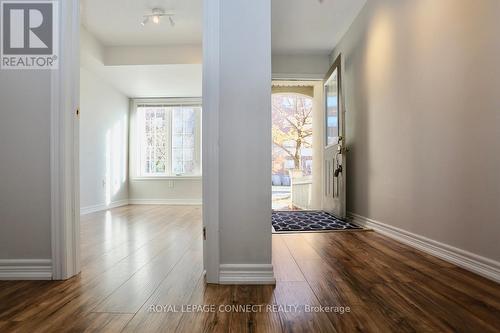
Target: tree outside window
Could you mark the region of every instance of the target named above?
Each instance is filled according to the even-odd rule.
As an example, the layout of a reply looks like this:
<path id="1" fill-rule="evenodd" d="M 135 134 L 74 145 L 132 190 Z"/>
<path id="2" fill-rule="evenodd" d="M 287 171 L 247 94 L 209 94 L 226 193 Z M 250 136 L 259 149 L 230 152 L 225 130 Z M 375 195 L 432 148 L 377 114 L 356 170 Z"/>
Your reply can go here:
<path id="1" fill-rule="evenodd" d="M 281 175 L 288 174 L 290 170 L 301 171 L 303 176 L 310 176 L 312 171 L 312 98 L 308 96 L 295 93 L 280 93 L 272 95 L 272 125 L 273 147 L 273 174 L 277 174 Z"/>

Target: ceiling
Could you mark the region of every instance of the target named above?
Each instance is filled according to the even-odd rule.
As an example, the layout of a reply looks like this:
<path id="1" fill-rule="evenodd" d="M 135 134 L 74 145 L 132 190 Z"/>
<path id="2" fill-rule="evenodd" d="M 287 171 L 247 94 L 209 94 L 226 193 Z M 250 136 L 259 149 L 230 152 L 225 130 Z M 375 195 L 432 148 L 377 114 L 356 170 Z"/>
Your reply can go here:
<path id="1" fill-rule="evenodd" d="M 202 6 L 203 0 L 81 0 L 81 16 L 83 25 L 102 43 L 106 46 L 164 46 L 182 44 L 201 44 L 202 38 Z M 160 8 L 167 11 L 175 10 L 175 27 L 171 27 L 166 18 L 162 18 L 162 24 L 148 24 L 144 27 L 140 24 L 145 14 L 151 14 L 153 8 Z"/>
<path id="2" fill-rule="evenodd" d="M 81 0 L 82 21 L 85 27 L 106 46 L 152 46 L 160 45 L 164 46 L 182 44 L 201 44 L 202 38 L 202 8 L 203 0 Z M 272 0 L 272 42 L 273 54 L 327 54 L 335 47 L 367 0 L 299 0 Z M 154 7 L 175 11 L 176 26 L 172 27 L 166 21 L 161 24 L 149 24 L 143 27 L 140 23 L 144 14 L 149 14 Z"/>
<path id="3" fill-rule="evenodd" d="M 366 2 L 366 0 L 324 0 L 321 2 L 318 0 L 272 0 L 272 42 L 273 54 L 329 54 L 347 31 L 353 21 Z"/>

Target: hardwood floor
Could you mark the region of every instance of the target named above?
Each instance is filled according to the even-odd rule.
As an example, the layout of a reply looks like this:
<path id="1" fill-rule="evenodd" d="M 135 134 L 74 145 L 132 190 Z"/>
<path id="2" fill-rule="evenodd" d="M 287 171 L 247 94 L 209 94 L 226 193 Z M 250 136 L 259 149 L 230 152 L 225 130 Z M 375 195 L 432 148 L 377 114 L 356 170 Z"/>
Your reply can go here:
<path id="1" fill-rule="evenodd" d="M 221 286 L 204 284 L 202 271 L 201 208 L 189 206 L 128 206 L 83 216 L 81 226 L 82 274 L 67 281 L 0 281 L 0 332 L 282 332 L 500 332 L 500 285 L 408 247 L 373 232 L 355 232 L 273 235 L 273 259 L 277 281 L 276 286 Z M 197 312 L 151 312 L 151 305 L 175 306 L 177 310 L 188 304 L 215 306 L 262 305 L 261 311 L 238 312 L 232 311 Z M 338 312 L 307 312 L 306 306 L 323 306 Z M 338 313 L 340 307 L 349 308 L 350 312 Z"/>

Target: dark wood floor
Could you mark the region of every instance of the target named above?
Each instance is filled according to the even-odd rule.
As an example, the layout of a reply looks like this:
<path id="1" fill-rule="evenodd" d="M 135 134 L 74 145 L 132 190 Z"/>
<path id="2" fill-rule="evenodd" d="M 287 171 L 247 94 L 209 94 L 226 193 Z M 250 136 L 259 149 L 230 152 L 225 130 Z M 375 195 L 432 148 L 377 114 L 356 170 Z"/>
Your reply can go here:
<path id="1" fill-rule="evenodd" d="M 141 206 L 129 206 L 93 214 L 82 217 L 81 234 L 82 274 L 67 281 L 0 281 L 0 332 L 220 332 L 500 332 L 500 286 L 445 262 L 407 247 L 373 232 L 355 232 L 273 235 L 273 258 L 277 282 L 276 286 L 228 286 L 204 285 L 202 274 L 201 210 L 197 207 Z M 299 305 L 298 311 L 263 312 L 150 312 L 150 305 L 176 305 L 179 310 L 183 304 L 230 305 Z M 305 312 L 305 305 L 336 307 L 349 307 L 349 313 Z"/>

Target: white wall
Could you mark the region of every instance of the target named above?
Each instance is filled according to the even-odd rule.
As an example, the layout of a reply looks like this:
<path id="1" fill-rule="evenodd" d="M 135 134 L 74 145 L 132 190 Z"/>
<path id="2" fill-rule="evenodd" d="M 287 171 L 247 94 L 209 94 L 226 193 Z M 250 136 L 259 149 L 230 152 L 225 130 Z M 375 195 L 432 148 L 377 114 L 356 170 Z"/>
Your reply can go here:
<path id="1" fill-rule="evenodd" d="M 81 42 L 80 57 L 81 61 L 80 74 L 80 198 L 81 213 L 85 213 L 105 208 L 113 205 L 126 203 L 128 196 L 128 121 L 129 100 L 127 96 L 113 86 L 105 75 L 103 61 L 104 49 L 100 42 L 82 26 L 80 36 Z"/>
<path id="2" fill-rule="evenodd" d="M 100 69 L 96 71 L 101 77 L 105 78 L 108 83 L 127 96 L 131 98 L 197 97 L 201 97 L 202 64 L 179 64 L 177 65 L 145 65 L 123 66 L 100 66 Z"/>
<path id="3" fill-rule="evenodd" d="M 500 2 L 496 0 L 400 0 L 369 0 L 334 53 L 342 52 L 344 59 L 344 89 L 347 99 L 347 143 L 350 148 L 348 166 L 348 210 L 379 221 L 500 262 L 500 101 L 499 97 L 500 77 L 500 39 L 498 35 L 500 28 Z"/>
<path id="4" fill-rule="evenodd" d="M 129 99 L 99 77 L 82 67 L 80 73 L 80 101 L 81 105 L 80 128 L 80 196 L 81 208 L 83 212 L 92 210 L 92 207 L 101 209 L 112 204 L 128 199 L 128 121 Z"/>
<path id="5" fill-rule="evenodd" d="M 154 65 L 177 64 L 202 64 L 202 49 L 201 45 L 177 45 L 175 46 L 106 46 L 104 49 L 104 63 L 108 66 L 131 65 Z"/>
<path id="6" fill-rule="evenodd" d="M 51 259 L 51 226 L 50 151 L 50 71 L 12 70 L 0 70 L 0 77 L 0 241 L 0 259 Z"/>
<path id="7" fill-rule="evenodd" d="M 189 204 L 202 205 L 202 180 L 200 176 L 199 178 L 153 180 L 149 179 L 145 179 L 139 180 L 130 178 L 130 189 L 129 194 L 130 202 L 134 204 L 139 204 L 143 203 L 150 204 L 156 203 L 161 204 Z"/>

